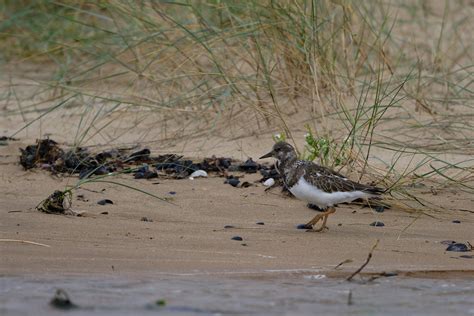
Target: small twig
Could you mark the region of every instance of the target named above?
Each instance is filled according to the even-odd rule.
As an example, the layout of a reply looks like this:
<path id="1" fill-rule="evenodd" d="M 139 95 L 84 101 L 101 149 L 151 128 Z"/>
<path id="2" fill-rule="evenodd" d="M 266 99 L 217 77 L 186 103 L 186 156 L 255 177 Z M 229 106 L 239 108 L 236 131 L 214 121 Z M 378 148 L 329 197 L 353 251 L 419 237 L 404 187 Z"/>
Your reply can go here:
<path id="1" fill-rule="evenodd" d="M 30 244 L 39 246 L 46 247 L 50 248 L 52 246 L 44 244 L 30 241 L 25 240 L 9 239 L 0 239 L 0 242 L 16 242 Z"/>
<path id="2" fill-rule="evenodd" d="M 344 264 L 353 262 L 353 260 L 351 259 L 347 259 L 341 262 L 336 266 L 335 265 L 334 269 L 337 269 Z"/>
<path id="3" fill-rule="evenodd" d="M 373 253 L 379 242 L 379 239 L 377 239 L 374 245 L 371 249 L 369 253 L 365 262 L 352 274 L 345 280 L 350 281 L 353 279 L 354 275 L 355 276 L 361 272 L 369 262 L 371 260 Z"/>

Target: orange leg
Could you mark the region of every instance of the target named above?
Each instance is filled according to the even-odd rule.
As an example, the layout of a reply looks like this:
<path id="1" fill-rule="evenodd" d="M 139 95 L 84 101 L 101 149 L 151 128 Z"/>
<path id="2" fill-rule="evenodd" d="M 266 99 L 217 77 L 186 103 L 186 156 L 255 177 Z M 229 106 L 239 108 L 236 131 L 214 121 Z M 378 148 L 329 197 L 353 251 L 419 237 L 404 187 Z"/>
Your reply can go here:
<path id="1" fill-rule="evenodd" d="M 316 232 L 320 232 L 327 228 L 326 224 L 328 219 L 329 215 L 335 213 L 336 209 L 333 207 L 329 207 L 326 211 L 322 213 L 317 215 L 305 225 L 308 229 L 308 231 L 312 232 L 312 231 Z M 323 222 L 321 226 L 321 227 L 317 229 L 313 229 L 313 226 L 318 223 L 322 218 Z"/>

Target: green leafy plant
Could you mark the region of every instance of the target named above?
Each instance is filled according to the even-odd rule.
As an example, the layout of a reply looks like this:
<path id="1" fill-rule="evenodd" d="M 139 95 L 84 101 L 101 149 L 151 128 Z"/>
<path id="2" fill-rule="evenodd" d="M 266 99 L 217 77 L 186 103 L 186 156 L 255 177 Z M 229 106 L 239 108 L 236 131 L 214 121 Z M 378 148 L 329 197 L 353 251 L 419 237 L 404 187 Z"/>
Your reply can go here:
<path id="1" fill-rule="evenodd" d="M 285 133 L 277 133 L 272 135 L 272 138 L 276 144 L 276 142 L 286 141 L 287 138 Z"/>
<path id="2" fill-rule="evenodd" d="M 301 159 L 312 161 L 318 159 L 320 164 L 324 166 L 328 166 L 333 167 L 342 165 L 346 163 L 348 159 L 347 150 L 345 143 L 339 146 L 335 140 L 328 136 L 316 137 L 313 132 L 309 125 L 306 125 L 307 130 L 307 134 L 305 136 L 305 145 L 303 153 L 301 155 Z"/>

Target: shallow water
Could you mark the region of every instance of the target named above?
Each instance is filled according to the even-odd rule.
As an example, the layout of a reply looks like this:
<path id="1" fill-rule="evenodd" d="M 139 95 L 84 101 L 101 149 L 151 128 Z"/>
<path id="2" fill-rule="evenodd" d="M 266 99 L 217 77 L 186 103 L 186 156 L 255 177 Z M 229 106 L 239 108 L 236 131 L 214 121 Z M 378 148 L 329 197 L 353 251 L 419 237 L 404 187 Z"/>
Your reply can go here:
<path id="1" fill-rule="evenodd" d="M 316 274 L 286 273 L 288 274 L 216 276 L 166 276 L 150 279 L 112 277 L 95 278 L 75 277 L 62 278 L 0 277 L 0 315 L 51 315 L 65 313 L 50 306 L 49 302 L 58 288 L 65 289 L 78 308 L 68 311 L 72 315 L 136 315 L 140 314 L 181 315 L 241 315 L 260 314 L 283 315 L 348 315 L 474 315 L 474 277 L 471 273 L 461 278 L 437 279 L 401 277 L 397 276 L 381 278 L 368 283 L 352 282 L 331 278 Z M 166 306 L 157 306 L 153 303 L 162 299 L 166 301 Z M 352 305 L 348 304 L 349 292 L 352 292 Z"/>

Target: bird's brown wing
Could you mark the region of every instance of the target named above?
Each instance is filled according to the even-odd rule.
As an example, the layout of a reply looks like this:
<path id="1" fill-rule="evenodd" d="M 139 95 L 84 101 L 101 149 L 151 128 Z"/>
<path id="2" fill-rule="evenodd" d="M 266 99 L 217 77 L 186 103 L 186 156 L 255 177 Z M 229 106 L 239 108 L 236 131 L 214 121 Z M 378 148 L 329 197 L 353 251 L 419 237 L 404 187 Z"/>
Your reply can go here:
<path id="1" fill-rule="evenodd" d="M 322 191 L 330 193 L 337 192 L 361 191 L 377 195 L 383 192 L 383 189 L 358 183 L 351 180 L 341 174 L 330 169 L 308 161 L 304 168 L 301 167 L 297 169 L 302 169 L 301 173 L 306 181 L 322 190 Z"/>

